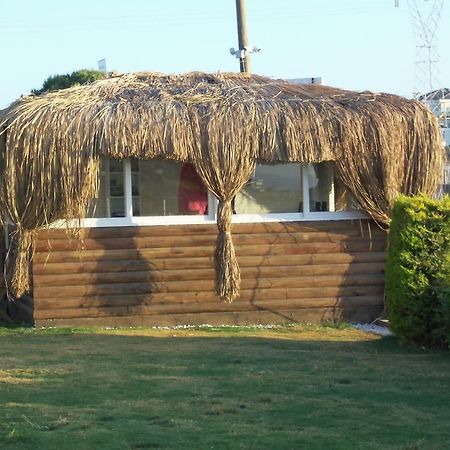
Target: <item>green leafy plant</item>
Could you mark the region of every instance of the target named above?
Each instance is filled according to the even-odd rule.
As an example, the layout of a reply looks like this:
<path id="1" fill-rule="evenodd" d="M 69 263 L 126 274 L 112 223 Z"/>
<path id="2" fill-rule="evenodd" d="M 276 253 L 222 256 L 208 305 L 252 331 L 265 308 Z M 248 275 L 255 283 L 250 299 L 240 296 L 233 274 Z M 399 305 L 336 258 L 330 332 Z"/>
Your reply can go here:
<path id="1" fill-rule="evenodd" d="M 386 272 L 386 283 L 389 317 L 392 330 L 402 339 L 422 345 L 433 347 L 450 347 L 450 196 L 440 200 L 435 200 L 422 196 L 411 197 L 401 196 L 394 206 L 389 236 L 389 247 Z"/>
<path id="2" fill-rule="evenodd" d="M 96 70 L 83 69 L 72 72 L 71 74 L 60 74 L 48 77 L 44 82 L 42 88 L 38 89 L 32 90 L 32 94 L 39 95 L 46 92 L 69 88 L 76 85 L 80 85 L 92 82 L 101 79 L 105 78 L 105 73 Z"/>

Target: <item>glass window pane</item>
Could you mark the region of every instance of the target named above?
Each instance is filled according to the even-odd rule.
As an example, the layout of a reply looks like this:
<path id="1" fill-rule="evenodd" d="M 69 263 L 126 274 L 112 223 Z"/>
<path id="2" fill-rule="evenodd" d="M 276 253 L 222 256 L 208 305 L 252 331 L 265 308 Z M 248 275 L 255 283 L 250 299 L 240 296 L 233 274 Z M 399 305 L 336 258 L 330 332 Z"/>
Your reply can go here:
<path id="1" fill-rule="evenodd" d="M 334 167 L 334 164 L 330 162 L 315 164 L 309 164 L 306 168 L 306 172 L 308 177 L 310 202 L 310 212 L 344 211 L 355 210 L 355 201 L 340 179 Z"/>
<path id="2" fill-rule="evenodd" d="M 110 159 L 109 162 L 109 195 L 107 199 L 107 204 L 109 217 L 124 217 L 125 215 L 124 179 L 124 165 L 122 160 Z"/>
<path id="3" fill-rule="evenodd" d="M 138 172 L 139 170 L 139 160 L 134 158 L 130 160 L 131 170 L 133 172 Z"/>
<path id="4" fill-rule="evenodd" d="M 332 164 L 325 162 L 326 163 L 312 164 L 308 164 L 306 170 L 309 186 L 310 208 L 310 212 L 315 212 L 330 211 L 330 201 L 333 197 L 333 171 Z M 333 210 L 333 205 L 331 205 L 331 210 Z"/>
<path id="5" fill-rule="evenodd" d="M 341 180 L 336 170 L 335 169 L 334 178 L 334 187 L 335 207 L 335 211 L 353 211 L 357 210 L 357 202 Z"/>
<path id="6" fill-rule="evenodd" d="M 131 159 L 132 198 L 133 216 L 193 215 L 208 214 L 208 198 L 207 191 L 192 165 L 163 160 L 141 160 Z M 86 217 L 125 217 L 125 204 L 124 165 L 122 160 L 112 159 L 101 160 L 99 193 L 98 198 L 94 199 L 87 212 Z"/>
<path id="7" fill-rule="evenodd" d="M 104 218 L 107 217 L 124 217 L 125 213 L 124 184 L 124 168 L 122 160 L 110 159 L 101 160 L 99 178 L 99 190 L 98 197 L 94 199 L 89 208 L 86 217 Z"/>
<path id="8" fill-rule="evenodd" d="M 287 164 L 269 165 L 257 164 L 254 174 L 244 187 L 240 193 L 236 196 L 234 204 L 236 213 L 241 214 L 287 213 L 298 212 L 303 212 L 301 164 Z"/>
<path id="9" fill-rule="evenodd" d="M 163 160 L 139 160 L 139 172 L 133 175 L 132 181 L 133 199 L 133 216 L 140 216 L 204 215 L 208 213 L 208 198 L 207 191 L 200 178 L 192 165 Z"/>

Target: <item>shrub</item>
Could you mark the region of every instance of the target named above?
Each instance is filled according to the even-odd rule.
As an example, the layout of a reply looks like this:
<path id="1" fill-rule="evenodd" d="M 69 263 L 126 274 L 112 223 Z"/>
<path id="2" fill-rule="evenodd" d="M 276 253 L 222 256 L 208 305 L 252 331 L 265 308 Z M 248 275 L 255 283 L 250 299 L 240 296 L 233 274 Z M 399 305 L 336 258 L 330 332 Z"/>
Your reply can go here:
<path id="1" fill-rule="evenodd" d="M 401 339 L 426 346 L 450 348 L 450 197 L 446 196 L 441 200 L 433 200 L 423 196 L 410 197 L 402 196 L 397 201 L 393 209 L 393 215 L 389 235 L 389 246 L 386 271 L 386 288 L 389 316 L 391 328 Z"/>
<path id="2" fill-rule="evenodd" d="M 64 89 L 74 86 L 92 82 L 100 79 L 104 79 L 106 76 L 103 72 L 95 70 L 83 69 L 72 72 L 71 74 L 61 74 L 48 77 L 44 82 L 41 89 L 35 89 L 31 92 L 36 95 L 39 95 L 46 92 Z"/>

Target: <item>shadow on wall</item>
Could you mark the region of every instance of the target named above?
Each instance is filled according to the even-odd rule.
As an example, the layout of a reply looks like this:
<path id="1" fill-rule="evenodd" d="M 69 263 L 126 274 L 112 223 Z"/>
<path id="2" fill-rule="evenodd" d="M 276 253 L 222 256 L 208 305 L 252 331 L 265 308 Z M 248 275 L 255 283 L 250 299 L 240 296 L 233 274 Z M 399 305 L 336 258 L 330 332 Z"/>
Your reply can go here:
<path id="1" fill-rule="evenodd" d="M 272 243 L 261 257 L 257 265 L 254 288 L 249 303 L 254 310 L 264 311 L 279 319 L 278 322 L 296 322 L 300 323 L 313 322 L 370 322 L 382 315 L 384 308 L 384 273 L 386 253 L 386 233 L 369 220 L 355 220 L 357 221 L 311 222 L 284 224 L 284 231 L 277 230 Z"/>
<path id="2" fill-rule="evenodd" d="M 12 323 L 12 320 L 8 312 L 8 306 L 6 290 L 4 275 L 0 279 L 0 321 L 7 323 Z M 6 250 L 5 239 L 5 231 L 3 227 L 0 227 L 0 269 L 2 274 L 4 273 L 5 263 Z"/>
<path id="3" fill-rule="evenodd" d="M 17 299 L 9 295 L 6 285 L 7 273 L 11 269 L 8 262 L 13 260 L 16 253 L 16 242 L 13 238 L 14 228 L 7 225 L 6 228 L 0 228 L 0 268 L 2 275 L 0 279 L 0 321 L 9 324 L 33 324 L 34 304 L 33 299 L 30 293 L 24 295 Z"/>
<path id="4" fill-rule="evenodd" d="M 75 276 L 84 283 L 79 296 L 72 297 L 71 305 L 72 311 L 62 309 L 49 318 L 70 319 L 95 319 L 100 326 L 102 320 L 111 320 L 116 317 L 130 318 L 129 324 L 122 322 L 121 325 L 136 325 L 136 317 L 142 316 L 146 305 L 156 288 L 157 271 L 151 264 L 146 254 L 146 241 L 151 238 L 142 235 L 142 229 L 138 227 L 125 227 L 123 228 L 93 228 L 88 230 L 83 249 L 79 253 L 80 262 L 73 266 L 78 272 Z M 73 287 L 67 287 L 70 296 L 74 295 Z"/>
<path id="5" fill-rule="evenodd" d="M 139 236 L 139 227 L 127 227 L 123 228 L 88 228 L 82 240 L 70 239 L 64 230 L 45 230 L 41 232 L 36 243 L 36 251 L 32 262 L 33 276 L 33 289 L 32 296 L 34 300 L 33 323 L 51 326 L 54 320 L 56 326 L 65 320 L 71 320 L 75 326 L 78 319 L 88 321 L 95 320 L 92 325 L 102 325 L 101 320 L 107 318 L 135 316 L 141 314 L 143 305 L 154 290 L 154 281 L 155 273 L 152 269 L 147 258 L 141 254 L 140 244 L 145 237 Z"/>

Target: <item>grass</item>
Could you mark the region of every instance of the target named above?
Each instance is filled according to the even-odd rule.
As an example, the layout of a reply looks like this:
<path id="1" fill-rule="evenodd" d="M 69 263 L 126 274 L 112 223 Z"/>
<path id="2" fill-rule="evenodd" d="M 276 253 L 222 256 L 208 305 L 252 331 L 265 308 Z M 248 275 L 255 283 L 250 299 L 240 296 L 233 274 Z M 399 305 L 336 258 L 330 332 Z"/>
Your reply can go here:
<path id="1" fill-rule="evenodd" d="M 450 354 L 402 346 L 393 338 L 380 338 L 348 327 L 286 326 L 272 329 L 244 328 L 228 328 L 103 330 L 89 329 L 54 329 L 0 328 L 0 448 L 11 449 L 301 449 L 450 449 Z"/>

